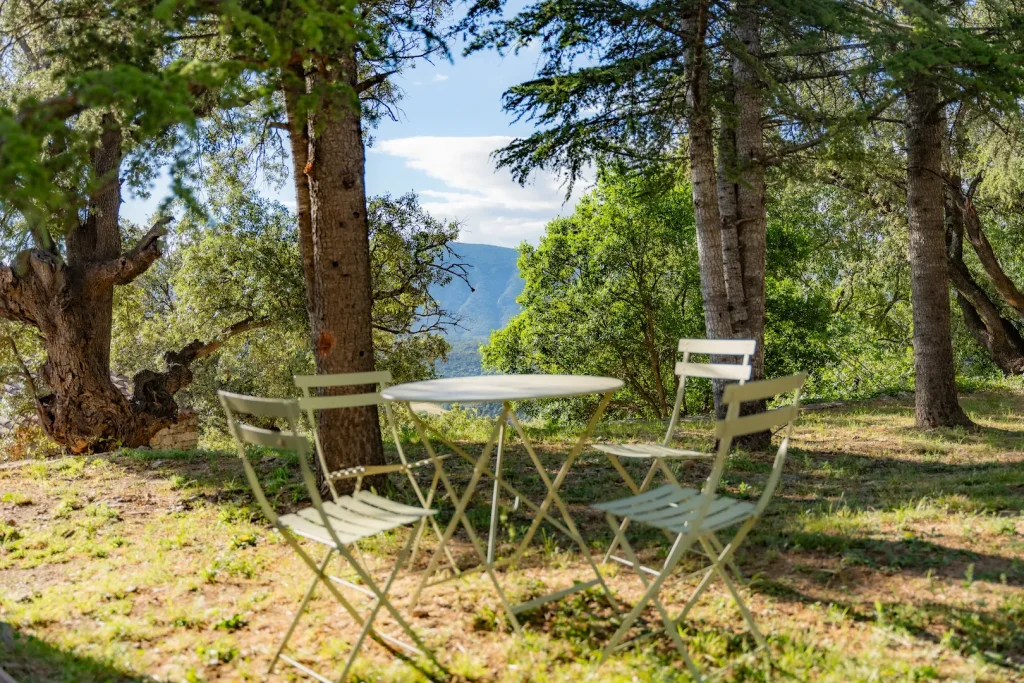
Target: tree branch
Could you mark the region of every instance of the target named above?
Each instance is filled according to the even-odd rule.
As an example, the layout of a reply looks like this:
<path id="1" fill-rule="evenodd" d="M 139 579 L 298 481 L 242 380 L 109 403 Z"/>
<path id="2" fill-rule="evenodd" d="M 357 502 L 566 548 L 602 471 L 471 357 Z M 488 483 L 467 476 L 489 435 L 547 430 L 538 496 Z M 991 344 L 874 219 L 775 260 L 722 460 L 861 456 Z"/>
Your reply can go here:
<path id="1" fill-rule="evenodd" d="M 159 239 L 167 234 L 166 225 L 171 222 L 172 217 L 164 217 L 157 221 L 133 249 L 114 260 L 108 261 L 92 268 L 87 276 L 91 286 L 123 285 L 131 282 L 147 270 L 161 255 L 160 250 Z"/>
<path id="2" fill-rule="evenodd" d="M 362 93 L 384 82 L 391 76 L 398 72 L 398 70 L 389 70 L 391 71 L 380 72 L 360 82 L 355 85 L 355 91 L 357 94 Z"/>

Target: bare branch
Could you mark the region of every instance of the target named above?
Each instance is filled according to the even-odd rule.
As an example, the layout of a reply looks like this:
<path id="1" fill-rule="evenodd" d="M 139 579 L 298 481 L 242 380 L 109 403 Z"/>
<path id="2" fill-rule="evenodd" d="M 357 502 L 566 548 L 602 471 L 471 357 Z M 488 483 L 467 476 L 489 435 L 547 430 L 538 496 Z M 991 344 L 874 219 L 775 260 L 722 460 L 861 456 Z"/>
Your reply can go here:
<path id="1" fill-rule="evenodd" d="M 374 87 L 383 83 L 391 76 L 398 72 L 398 70 L 389 70 L 391 71 L 380 72 L 360 82 L 355 85 L 355 93 L 362 93 Z"/>
<path id="2" fill-rule="evenodd" d="M 171 222 L 172 217 L 164 217 L 157 221 L 133 249 L 117 258 L 99 265 L 90 270 L 88 277 L 92 286 L 122 285 L 130 283 L 149 268 L 161 255 L 160 250 L 159 239 L 167 234 L 166 225 Z"/>

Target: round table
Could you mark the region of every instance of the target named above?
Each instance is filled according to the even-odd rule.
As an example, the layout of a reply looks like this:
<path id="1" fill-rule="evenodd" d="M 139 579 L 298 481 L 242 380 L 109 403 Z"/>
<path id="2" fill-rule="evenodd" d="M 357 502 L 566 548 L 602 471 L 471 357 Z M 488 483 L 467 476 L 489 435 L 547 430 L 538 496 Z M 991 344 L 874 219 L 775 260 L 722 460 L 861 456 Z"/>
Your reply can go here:
<path id="1" fill-rule="evenodd" d="M 380 394 L 386 400 L 407 403 L 477 403 L 518 401 L 551 398 L 563 398 L 595 394 L 603 394 L 616 391 L 624 385 L 621 380 L 607 377 L 562 375 L 525 374 L 521 375 L 491 375 L 448 378 L 407 383 L 386 388 Z"/>
<path id="2" fill-rule="evenodd" d="M 413 606 L 435 571 L 445 546 L 461 522 L 465 529 L 504 606 L 514 630 L 520 633 L 520 626 L 515 614 L 600 583 L 614 606 L 615 601 L 558 492 L 570 468 L 580 454 L 614 394 L 625 383 L 615 378 L 590 376 L 525 374 L 521 375 L 489 375 L 438 379 L 395 385 L 381 391 L 382 399 L 405 404 L 436 471 L 451 499 L 457 501 L 455 512 L 412 599 Z M 544 518 L 577 544 L 590 564 L 596 578 L 515 606 L 510 604 L 494 572 L 495 567 L 517 561 L 530 543 Z M 598 394 L 601 398 L 597 408 L 553 480 L 549 477 L 511 406 L 511 402 L 574 397 Z M 490 438 L 478 457 L 474 458 L 466 450 L 426 424 L 409 404 L 416 403 L 452 403 L 469 404 L 502 402 L 502 408 Z M 538 506 L 502 479 L 502 455 L 506 422 L 514 428 L 547 490 L 545 500 Z M 512 556 L 496 563 L 494 559 L 494 547 L 500 488 L 524 502 L 535 514 L 532 524 Z M 482 475 L 494 478 L 489 537 L 486 553 L 481 547 L 475 531 L 466 514 L 466 509 Z M 457 496 L 430 441 L 430 433 L 455 453 L 475 466 L 464 495 Z M 497 453 L 494 470 L 489 470 L 488 465 L 496 445 Z M 554 518 L 549 510 L 552 505 L 558 508 L 562 521 Z M 428 506 L 436 488 L 435 483 L 428 498 Z"/>

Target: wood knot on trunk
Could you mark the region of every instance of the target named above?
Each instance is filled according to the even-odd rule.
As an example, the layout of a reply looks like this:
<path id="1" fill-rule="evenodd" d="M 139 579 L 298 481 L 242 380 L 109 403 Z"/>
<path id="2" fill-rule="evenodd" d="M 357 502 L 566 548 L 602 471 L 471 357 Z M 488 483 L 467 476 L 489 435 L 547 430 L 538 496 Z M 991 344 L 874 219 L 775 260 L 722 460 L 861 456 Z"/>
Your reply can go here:
<path id="1" fill-rule="evenodd" d="M 351 189 L 355 186 L 356 182 L 355 177 L 352 173 L 347 172 L 342 174 L 341 179 L 342 187 L 347 190 Z"/>
<path id="2" fill-rule="evenodd" d="M 318 358 L 323 358 L 329 355 L 333 349 L 335 342 L 334 336 L 328 330 L 324 330 L 319 333 L 317 340 L 316 349 Z"/>

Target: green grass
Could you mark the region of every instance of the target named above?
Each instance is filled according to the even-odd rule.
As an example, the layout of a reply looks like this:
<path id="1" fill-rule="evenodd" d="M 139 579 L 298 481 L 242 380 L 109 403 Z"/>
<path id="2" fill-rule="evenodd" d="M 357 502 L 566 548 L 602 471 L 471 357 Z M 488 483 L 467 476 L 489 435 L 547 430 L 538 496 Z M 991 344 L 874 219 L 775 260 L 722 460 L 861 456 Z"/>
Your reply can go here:
<path id="1" fill-rule="evenodd" d="M 771 660 L 743 657 L 753 643 L 722 586 L 710 588 L 683 631 L 694 658 L 709 670 L 732 663 L 724 680 L 905 681 L 940 680 L 1024 681 L 1024 395 L 1007 392 L 971 395 L 963 402 L 982 430 L 914 431 L 910 403 L 888 399 L 804 414 L 795 436 L 781 491 L 736 558 L 747 580 L 741 589 L 770 643 Z M 46 459 L 0 473 L 0 660 L 19 683 L 34 681 L 258 681 L 310 578 L 309 572 L 265 524 L 246 486 L 239 460 L 230 450 L 126 451 L 111 457 Z M 603 643 L 615 629 L 615 616 L 605 596 L 591 590 L 523 614 L 526 637 L 514 638 L 486 576 L 475 574 L 427 591 L 411 620 L 444 663 L 450 679 L 492 681 L 576 681 L 590 676 Z M 518 569 L 501 572 L 509 594 L 521 601 L 587 577 L 579 549 L 546 524 Z M 593 552 L 607 548 L 612 533 L 587 504 L 626 493 L 616 473 L 597 451 L 584 452 L 562 490 Z M 323 671 L 337 671 L 357 630 L 331 600 L 319 596 L 298 631 L 297 649 Z M 613 657 L 593 680 L 630 681 L 688 680 L 673 648 L 663 639 L 650 639 Z M 295 458 L 262 451 L 253 459 L 272 500 L 284 509 L 304 505 Z M 732 496 L 756 499 L 768 478 L 773 454 L 731 454 L 722 487 Z M 357 665 L 356 680 L 422 680 L 422 674 L 371 645 Z M 545 490 L 515 437 L 506 451 L 508 481 L 539 501 Z M 572 435 L 541 425 L 527 425 L 544 465 L 552 475 L 560 465 Z M 499 548 L 508 553 L 530 525 L 527 510 L 503 499 Z M 436 419 L 468 445 L 487 437 L 489 423 L 454 412 Z M 362 551 L 382 571 L 406 538 L 403 530 L 365 542 Z M 661 424 L 602 424 L 600 439 L 657 440 Z M 629 537 L 645 559 L 654 562 L 668 550 L 662 534 L 635 524 Z M 603 568 L 617 598 L 629 603 L 642 587 L 629 570 L 614 564 Z M 683 423 L 678 441 L 690 448 L 709 448 L 709 422 Z M 488 526 L 490 481 L 484 481 L 468 512 L 479 532 Z M 460 490 L 471 474 L 471 465 L 453 458 L 446 469 Z M 680 479 L 697 484 L 709 471 L 705 464 L 675 467 Z M 473 551 L 461 530 L 453 547 L 462 565 L 473 565 Z M 409 482 L 394 477 L 386 487 L 387 495 L 412 501 Z M 691 586 L 683 583 L 667 589 L 667 603 L 679 608 Z M 393 589 L 401 607 L 416 585 L 407 575 Z M 410 457 L 423 457 L 423 448 L 407 432 Z M 442 496 L 440 522 L 450 519 L 453 505 Z M 294 674 L 280 669 L 270 680 L 294 680 Z M 644 628 L 657 624 L 654 612 L 646 615 Z M 415 568 L 423 568 L 430 556 L 421 552 Z"/>

